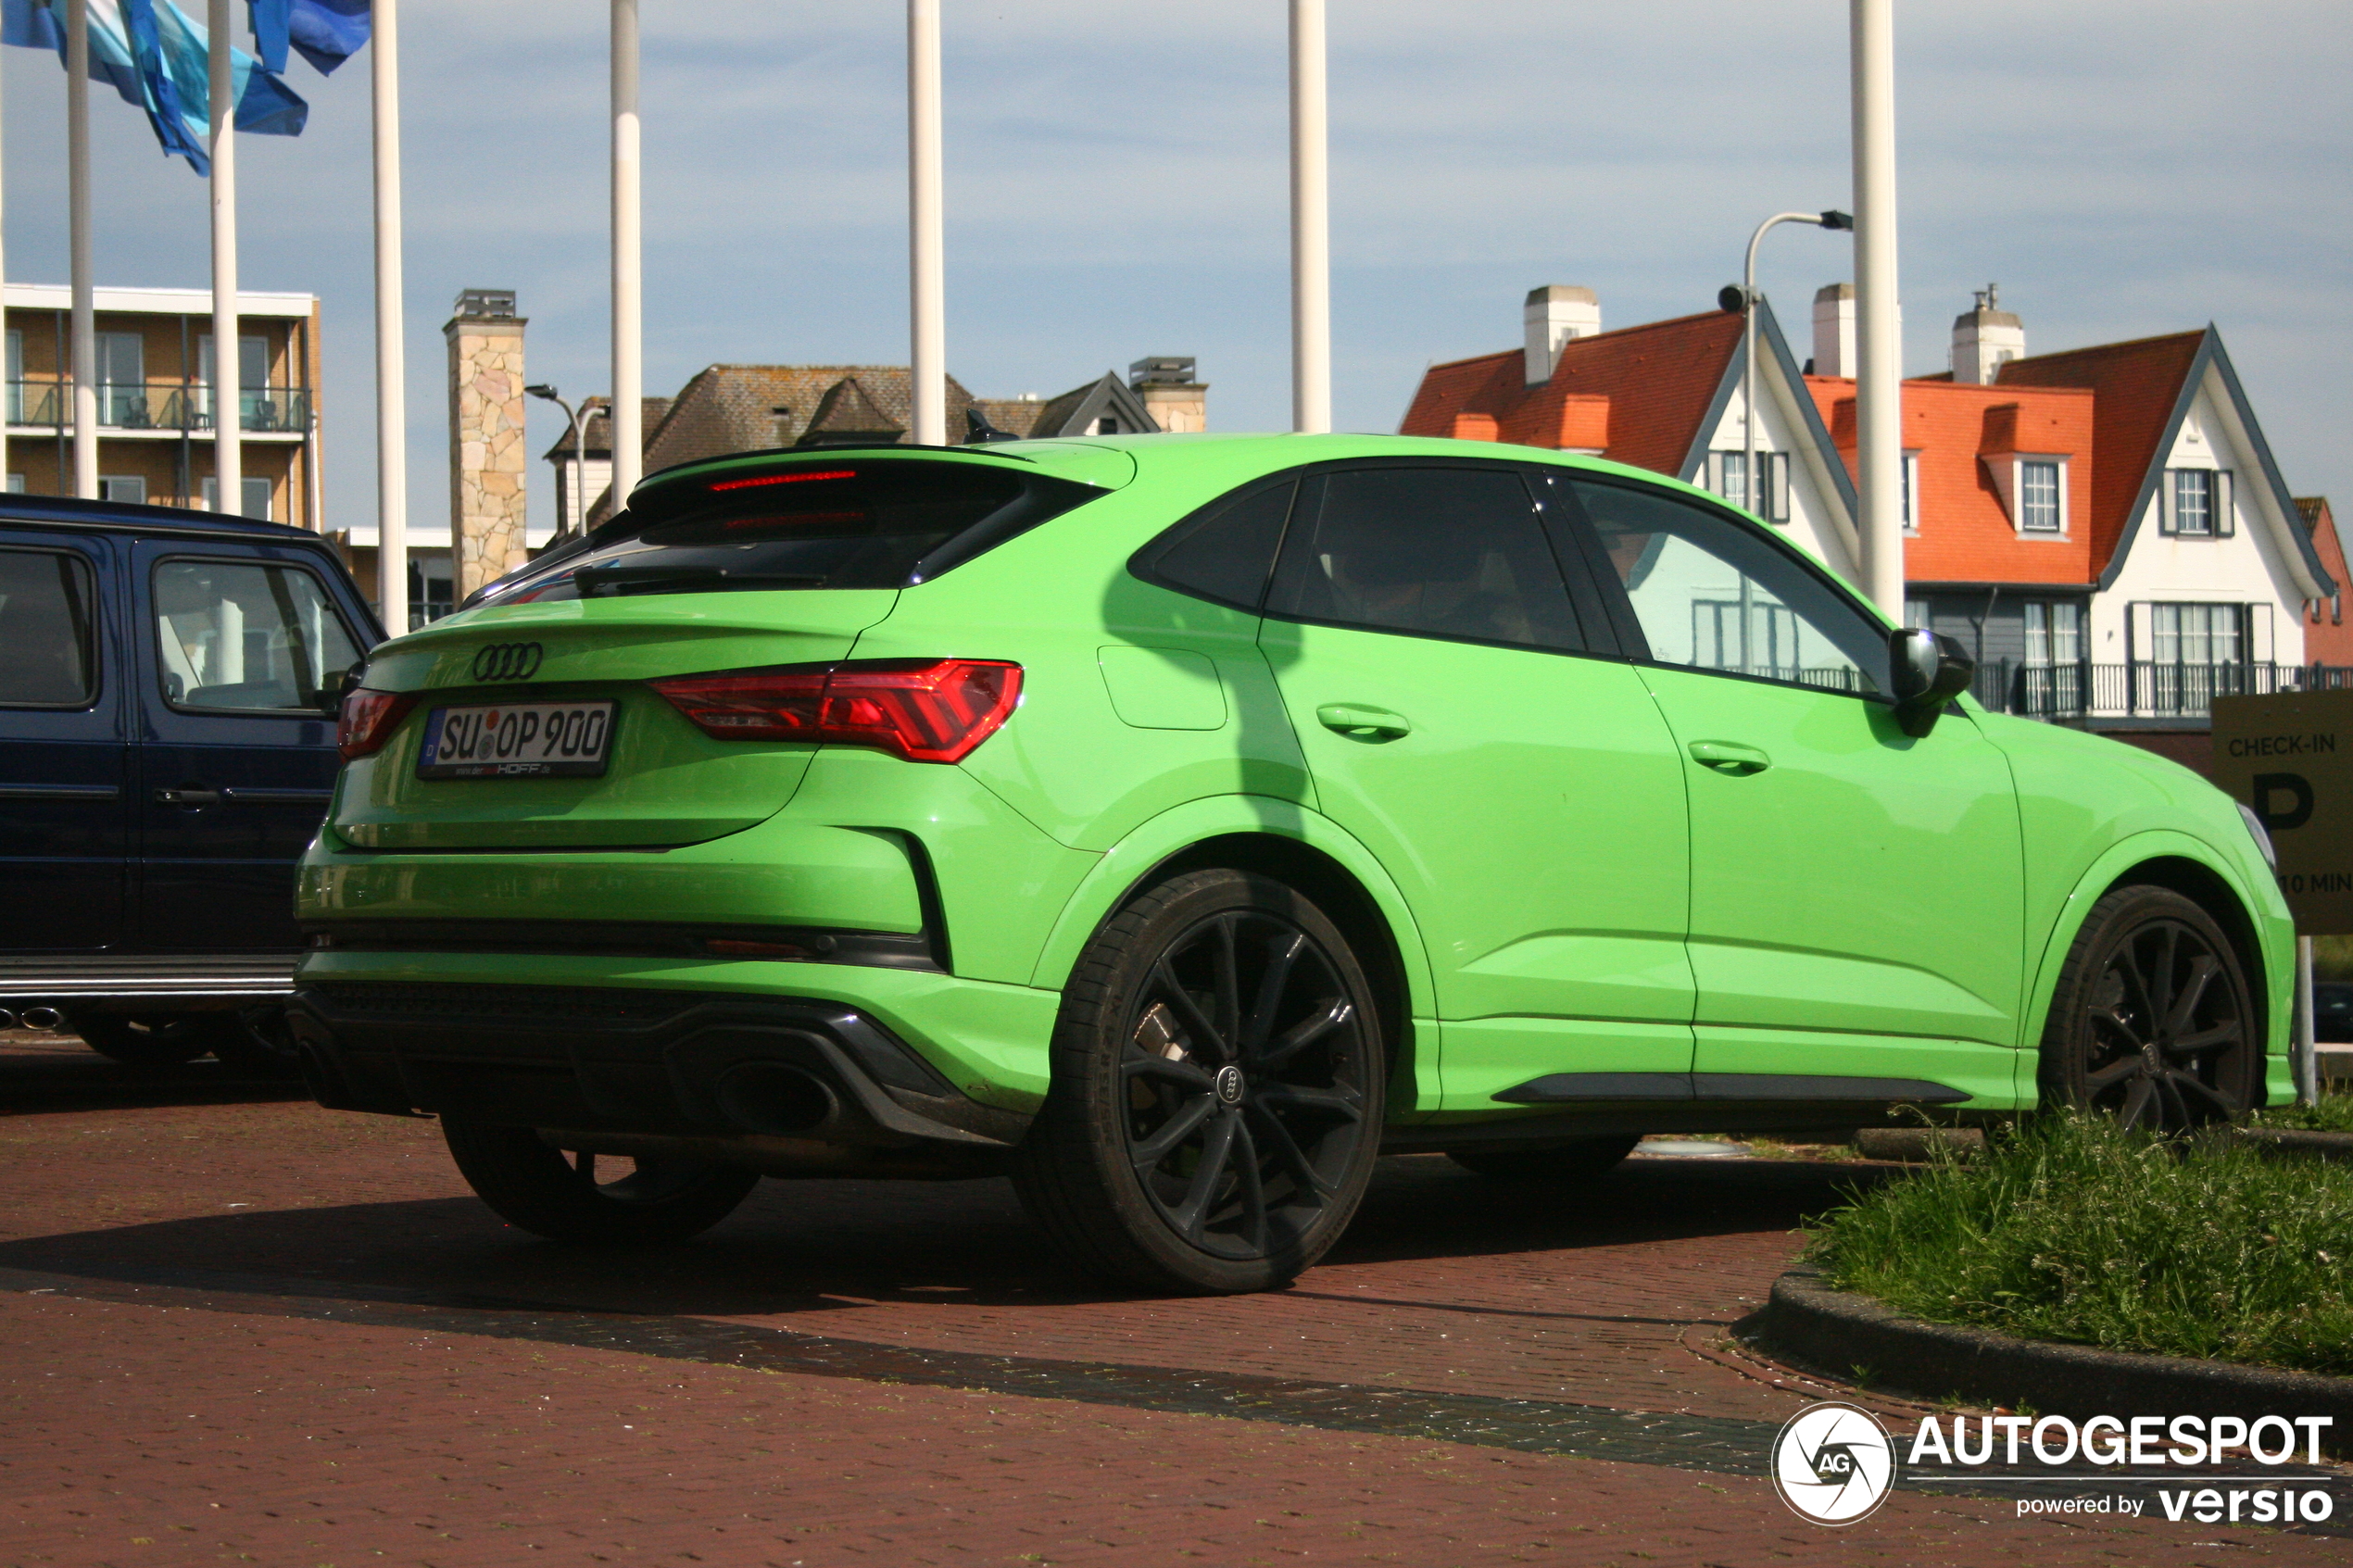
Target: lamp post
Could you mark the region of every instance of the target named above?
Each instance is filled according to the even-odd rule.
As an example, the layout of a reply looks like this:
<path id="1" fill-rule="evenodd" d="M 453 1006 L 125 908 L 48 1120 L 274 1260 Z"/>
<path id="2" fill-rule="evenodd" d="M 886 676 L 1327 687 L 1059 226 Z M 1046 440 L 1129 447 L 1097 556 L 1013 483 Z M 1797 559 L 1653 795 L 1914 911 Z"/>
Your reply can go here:
<path id="1" fill-rule="evenodd" d="M 1834 231 L 1851 230 L 1854 219 L 1843 211 L 1827 210 L 1818 213 L 1785 212 L 1772 216 L 1758 226 L 1747 246 L 1740 301 L 1743 316 L 1743 370 L 1742 383 L 1743 408 L 1743 501 L 1749 510 L 1768 521 L 1773 521 L 1760 494 L 1756 444 L 1756 304 L 1755 266 L 1759 246 L 1767 232 L 1780 223 L 1803 223 Z"/>
<path id="2" fill-rule="evenodd" d="M 579 410 L 560 395 L 557 387 L 551 383 L 539 383 L 525 386 L 524 391 L 528 395 L 555 403 L 567 413 L 572 446 L 572 470 L 571 499 L 585 533 L 586 498 L 583 491 L 585 468 L 584 416 L 590 416 L 586 397 L 582 399 Z M 556 537 L 560 539 L 571 531 L 571 522 L 560 516 Z"/>
<path id="3" fill-rule="evenodd" d="M 1331 428 L 1327 49 L 1325 0 L 1290 0 L 1290 76 L 1293 430 L 1302 433 L 1328 433 Z"/>

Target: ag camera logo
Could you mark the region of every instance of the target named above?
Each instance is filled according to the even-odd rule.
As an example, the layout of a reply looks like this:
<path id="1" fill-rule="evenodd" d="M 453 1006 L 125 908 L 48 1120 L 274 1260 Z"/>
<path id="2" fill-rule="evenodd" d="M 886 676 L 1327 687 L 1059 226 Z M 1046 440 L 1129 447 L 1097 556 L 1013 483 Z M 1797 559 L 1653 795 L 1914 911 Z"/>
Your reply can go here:
<path id="1" fill-rule="evenodd" d="M 1824 1525 L 1842 1526 L 1867 1517 L 1883 1502 L 1896 1480 L 1896 1458 L 1894 1442 L 1877 1418 L 1850 1404 L 1829 1402 L 1808 1406 L 1782 1426 L 1770 1451 L 1774 1485 L 1786 1504 L 1800 1516 Z"/>

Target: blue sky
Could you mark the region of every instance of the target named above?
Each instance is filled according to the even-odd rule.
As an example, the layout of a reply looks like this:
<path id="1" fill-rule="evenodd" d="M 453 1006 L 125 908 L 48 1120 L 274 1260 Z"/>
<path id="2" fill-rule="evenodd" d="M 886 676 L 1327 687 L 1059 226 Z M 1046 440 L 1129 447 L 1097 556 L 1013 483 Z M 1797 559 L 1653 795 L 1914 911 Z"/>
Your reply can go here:
<path id="1" fill-rule="evenodd" d="M 1931 6 L 1897 5 L 1902 254 L 1908 374 L 1943 369 L 1950 320 L 1989 280 L 2025 320 L 2032 352 L 2220 324 L 2293 489 L 2352 501 L 2353 117 L 2345 112 L 2353 30 L 2341 5 L 2099 0 Z M 1709 307 L 1760 217 L 1849 203 L 1845 5 L 1657 0 L 1641 6 L 1331 0 L 1336 420 L 1342 429 L 1393 430 L 1426 363 L 1516 345 L 1525 290 L 1548 282 L 1592 285 L 1611 327 Z M 1149 353 L 1196 355 L 1216 429 L 1277 428 L 1288 420 L 1285 8 L 1279 0 L 945 0 L 950 370 L 979 394 L 1052 394 Z M 887 0 L 645 0 L 646 342 L 648 391 L 671 392 L 708 362 L 904 362 L 903 7 Z M 447 495 L 442 325 L 460 287 L 514 287 L 528 318 L 530 371 L 572 394 L 606 391 L 605 6 L 595 0 L 403 0 L 412 515 L 438 521 Z M 328 525 L 373 521 L 368 56 L 332 78 L 292 69 L 314 112 L 303 138 L 241 143 L 245 286 L 323 296 Z M 100 282 L 202 287 L 208 271 L 204 183 L 158 154 L 142 119 L 110 96 L 94 98 Z M 6 263 L 12 281 L 64 282 L 63 78 L 51 56 L 6 50 Z M 1761 280 L 1795 337 L 1816 286 L 1851 275 L 1845 237 L 1785 229 L 1769 240 Z M 557 438 L 560 416 L 534 405 L 535 445 Z M 552 505 L 546 473 L 534 473 L 535 514 Z"/>

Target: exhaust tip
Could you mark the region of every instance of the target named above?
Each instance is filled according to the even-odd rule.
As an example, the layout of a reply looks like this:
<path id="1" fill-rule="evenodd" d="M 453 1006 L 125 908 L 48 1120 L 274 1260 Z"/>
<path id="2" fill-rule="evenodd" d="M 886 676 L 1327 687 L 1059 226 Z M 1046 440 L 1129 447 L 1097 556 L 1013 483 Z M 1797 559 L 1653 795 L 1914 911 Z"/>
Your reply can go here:
<path id="1" fill-rule="evenodd" d="M 45 1032 L 53 1032 L 61 1028 L 65 1022 L 63 1013 L 54 1007 L 42 1006 L 26 1009 L 18 1016 L 19 1021 L 25 1028 Z"/>
<path id="2" fill-rule="evenodd" d="M 719 1105 L 728 1119 L 746 1131 L 780 1135 L 804 1133 L 818 1127 L 835 1114 L 836 1105 L 832 1092 L 816 1078 L 795 1068 L 773 1062 L 752 1061 L 741 1063 L 724 1073 L 713 1086 Z"/>

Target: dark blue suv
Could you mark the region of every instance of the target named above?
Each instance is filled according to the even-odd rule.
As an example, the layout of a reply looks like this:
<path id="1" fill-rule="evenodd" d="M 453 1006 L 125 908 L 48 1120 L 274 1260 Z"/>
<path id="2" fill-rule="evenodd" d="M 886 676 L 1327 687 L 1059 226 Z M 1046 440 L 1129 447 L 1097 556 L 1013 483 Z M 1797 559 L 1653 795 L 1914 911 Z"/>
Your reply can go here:
<path id="1" fill-rule="evenodd" d="M 265 1065 L 301 943 L 293 916 L 294 863 L 321 823 L 337 770 L 335 707 L 345 675 L 384 634 L 338 557 L 321 536 L 291 527 L 177 509 L 10 495 L 0 498 L 0 1010 L 9 1021 L 69 1028 L 107 1056 L 147 1066 L 184 1061 L 209 1051 L 236 1065 Z"/>

